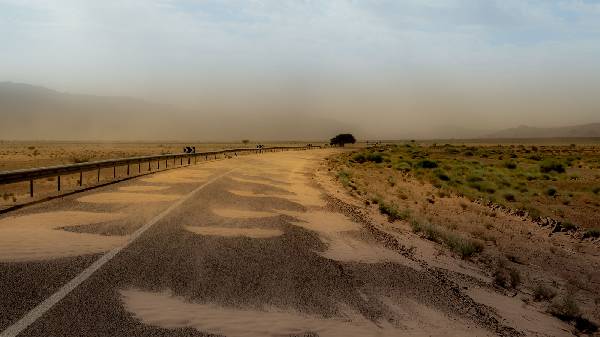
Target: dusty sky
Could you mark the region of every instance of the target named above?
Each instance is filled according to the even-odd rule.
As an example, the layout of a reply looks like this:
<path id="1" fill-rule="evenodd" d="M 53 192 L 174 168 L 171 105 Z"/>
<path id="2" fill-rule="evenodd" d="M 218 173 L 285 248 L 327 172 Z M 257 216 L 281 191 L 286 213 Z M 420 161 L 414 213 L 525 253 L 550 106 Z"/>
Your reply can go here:
<path id="1" fill-rule="evenodd" d="M 155 102 L 174 104 L 194 111 L 199 118 L 218 110 L 249 116 L 267 111 L 283 116 L 300 115 L 327 117 L 359 126 L 361 136 L 375 138 L 427 137 L 449 128 L 492 130 L 524 124 L 542 126 L 568 125 L 600 121 L 600 0 L 471 0 L 416 0 L 248 1 L 218 0 L 197 1 L 175 0 L 68 0 L 60 1 L 0 0 L 0 81 L 13 81 L 39 85 L 65 92 L 138 97 Z"/>

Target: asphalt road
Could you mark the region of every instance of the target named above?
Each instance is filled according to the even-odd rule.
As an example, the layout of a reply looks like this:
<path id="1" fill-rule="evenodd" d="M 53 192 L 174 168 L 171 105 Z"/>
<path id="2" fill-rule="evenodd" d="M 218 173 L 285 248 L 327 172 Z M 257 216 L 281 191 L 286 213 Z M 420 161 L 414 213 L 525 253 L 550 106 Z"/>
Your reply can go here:
<path id="1" fill-rule="evenodd" d="M 359 221 L 349 217 L 321 191 L 312 173 L 330 150 L 311 150 L 243 156 L 238 158 L 209 162 L 147 176 L 40 204 L 0 217 L 0 326 L 1 336 L 320 336 L 449 336 L 510 334 L 485 309 L 474 304 L 444 278 L 417 264 L 383 243 Z"/>

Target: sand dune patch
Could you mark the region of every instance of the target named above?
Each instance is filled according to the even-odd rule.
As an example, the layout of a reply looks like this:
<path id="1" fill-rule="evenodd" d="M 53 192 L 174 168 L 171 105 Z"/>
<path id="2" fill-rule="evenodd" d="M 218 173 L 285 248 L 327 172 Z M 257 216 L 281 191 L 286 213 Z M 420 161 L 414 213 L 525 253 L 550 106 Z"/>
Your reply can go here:
<path id="1" fill-rule="evenodd" d="M 261 311 L 246 310 L 224 307 L 214 304 L 191 303 L 180 297 L 174 296 L 169 292 L 155 293 L 136 290 L 121 290 L 121 295 L 125 308 L 143 323 L 172 329 L 183 328 L 193 328 L 201 332 L 236 337 L 253 337 L 303 335 L 310 332 L 315 333 L 322 337 L 378 336 L 385 337 L 397 336 L 400 331 L 383 322 L 378 326 L 354 312 L 349 312 L 338 318 L 324 318 L 306 315 L 292 310 L 286 311 L 276 308 L 271 308 Z"/>
<path id="2" fill-rule="evenodd" d="M 63 257 L 74 256 L 107 251 L 123 244 L 127 238 L 126 236 L 111 236 L 83 233 L 78 233 L 56 229 L 62 227 L 98 223 L 122 218 L 123 214 L 99 213 L 72 211 L 60 211 L 56 212 L 41 213 L 29 215 L 8 217 L 0 220 L 0 261 L 7 262 L 16 262 L 42 260 Z"/>
<path id="3" fill-rule="evenodd" d="M 84 196 L 77 199 L 78 202 L 95 203 L 135 203 L 158 202 L 173 201 L 178 199 L 182 196 L 171 194 L 152 194 L 144 193 L 122 192 L 104 192 L 102 193 L 97 193 Z"/>
<path id="4" fill-rule="evenodd" d="M 367 263 L 377 263 L 386 261 L 406 264 L 410 262 L 401 255 L 393 251 L 383 247 L 374 242 L 365 242 L 354 237 L 351 232 L 356 232 L 360 230 L 361 226 L 343 215 L 338 213 L 322 211 L 301 212 L 287 211 L 282 210 L 281 213 L 294 217 L 299 221 L 292 221 L 292 224 L 318 233 L 322 242 L 326 243 L 328 247 L 325 252 L 318 252 L 322 256 L 334 260 L 347 262 L 351 261 Z"/>
<path id="5" fill-rule="evenodd" d="M 169 188 L 169 186 L 162 186 L 142 185 L 135 185 L 131 186 L 124 186 L 119 188 L 120 191 L 129 192 L 142 192 L 159 191 L 164 190 Z"/>
<path id="6" fill-rule="evenodd" d="M 506 320 L 513 326 L 526 331 L 528 335 L 536 336 L 540 335 L 547 336 L 572 336 L 571 332 L 571 327 L 567 324 L 551 316 L 539 312 L 534 308 L 523 303 L 519 298 L 509 297 L 481 288 L 470 288 L 467 292 L 470 297 L 477 302 L 484 304 L 493 308 Z"/>
<path id="7" fill-rule="evenodd" d="M 170 184 L 173 183 L 198 183 L 206 181 L 213 173 L 205 171 L 184 169 L 185 170 L 173 170 L 165 172 L 158 173 L 149 177 L 141 179 L 142 181 L 152 183 Z"/>
<path id="8" fill-rule="evenodd" d="M 210 210 L 215 214 L 221 217 L 230 218 L 242 218 L 246 219 L 253 218 L 260 218 L 278 216 L 278 213 L 263 211 L 243 210 L 239 209 L 227 208 L 215 208 Z"/>
<path id="9" fill-rule="evenodd" d="M 235 190 L 231 189 L 227 191 L 237 196 L 246 197 L 261 197 L 282 198 L 289 198 L 290 196 L 291 195 L 283 194 L 279 194 L 273 193 L 275 194 L 263 193 L 255 193 L 250 191 L 240 190 Z"/>
<path id="10" fill-rule="evenodd" d="M 278 183 L 268 180 L 254 179 L 232 176 L 229 178 L 237 182 L 264 185 L 272 186 L 274 187 L 281 188 L 289 184 L 285 183 Z"/>
<path id="11" fill-rule="evenodd" d="M 250 228 L 233 228 L 229 227 L 197 226 L 184 226 L 185 229 L 196 234 L 211 236 L 238 237 L 263 238 L 267 238 L 279 236 L 283 235 L 283 231 L 276 229 Z"/>

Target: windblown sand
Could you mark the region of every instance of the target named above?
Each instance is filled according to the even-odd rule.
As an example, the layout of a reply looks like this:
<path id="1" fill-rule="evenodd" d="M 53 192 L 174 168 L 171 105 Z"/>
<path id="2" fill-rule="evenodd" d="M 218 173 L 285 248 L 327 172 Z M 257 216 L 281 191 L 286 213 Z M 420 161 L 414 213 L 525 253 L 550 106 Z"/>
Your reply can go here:
<path id="1" fill-rule="evenodd" d="M 517 298 L 509 297 L 480 288 L 473 287 L 468 290 L 469 296 L 478 302 L 495 308 L 501 316 L 509 322 L 508 325 L 513 326 L 526 331 L 529 335 L 536 336 L 540 335 L 549 336 L 574 336 L 570 333 L 571 327 L 567 324 L 542 313 L 536 309 L 527 305 Z"/>
<path id="2" fill-rule="evenodd" d="M 229 177 L 236 182 L 245 183 L 258 184 L 271 186 L 276 187 L 282 187 L 288 184 L 281 182 L 275 182 L 270 180 L 256 179 L 245 178 L 233 176 Z"/>
<path id="3" fill-rule="evenodd" d="M 263 197 L 284 198 L 288 198 L 291 196 L 283 194 L 278 194 L 258 193 L 254 193 L 249 191 L 239 190 L 235 190 L 231 189 L 227 191 L 237 196 L 246 197 Z"/>
<path id="4" fill-rule="evenodd" d="M 170 184 L 173 183 L 198 183 L 206 181 L 212 174 L 212 173 L 205 171 L 190 169 L 182 168 L 184 169 L 176 169 L 164 172 L 158 173 L 146 178 L 141 179 L 142 181 L 152 183 Z"/>
<path id="5" fill-rule="evenodd" d="M 57 228 L 69 226 L 91 224 L 120 219 L 124 215 L 109 213 L 98 213 L 75 211 L 61 211 L 57 212 L 41 213 L 29 215 L 8 217 L 0 220 L 0 262 L 16 262 L 42 260 L 108 251 L 123 244 L 127 238 L 126 236 L 109 236 L 85 233 L 78 233 L 62 230 Z"/>
<path id="6" fill-rule="evenodd" d="M 322 337 L 373 336 L 395 336 L 394 331 L 387 331 L 378 327 L 374 324 L 355 314 L 350 315 L 354 321 L 349 318 L 326 319 L 305 315 L 292 311 L 285 311 L 274 308 L 263 311 L 242 310 L 222 307 L 214 304 L 198 304 L 186 302 L 183 298 L 173 296 L 168 292 L 156 293 L 133 290 L 123 290 L 121 293 L 125 308 L 146 324 L 156 325 L 165 328 L 179 328 L 190 327 L 202 332 L 237 337 L 255 337 L 301 335 L 308 332 L 317 333 Z"/>
<path id="7" fill-rule="evenodd" d="M 328 245 L 328 249 L 324 252 L 318 253 L 326 258 L 339 261 L 351 261 L 367 263 L 375 263 L 387 261 L 391 262 L 406 263 L 407 259 L 393 251 L 380 246 L 374 242 L 370 243 L 362 241 L 354 237 L 352 232 L 357 233 L 361 228 L 360 224 L 355 223 L 342 214 L 324 211 L 301 212 L 285 211 L 280 212 L 298 219 L 297 221 L 291 222 L 295 225 L 318 233 L 321 240 Z"/>
<path id="8" fill-rule="evenodd" d="M 322 337 L 385 337 L 408 336 L 418 337 L 431 336 L 491 336 L 487 331 L 450 319 L 443 314 L 427 307 L 413 302 L 403 304 L 407 309 L 393 304 L 390 308 L 396 310 L 398 318 L 403 318 L 408 324 L 393 326 L 387 322 L 372 322 L 340 303 L 342 317 L 328 318 L 303 314 L 293 310 L 284 310 L 272 307 L 265 308 L 261 311 L 232 308 L 210 303 L 191 303 L 180 297 L 174 296 L 169 292 L 156 293 L 137 290 L 120 290 L 124 307 L 143 323 L 171 329 L 184 328 L 193 328 L 203 333 L 223 335 L 235 337 L 302 336 L 310 334 L 317 334 Z M 387 299 L 381 299 L 385 302 L 391 302 Z"/>
<path id="9" fill-rule="evenodd" d="M 121 192 L 106 192 L 104 193 L 97 193 L 84 196 L 77 199 L 77 201 L 89 203 L 135 203 L 158 202 L 173 201 L 178 199 L 182 196 L 171 194 L 153 194 L 143 193 Z"/>
<path id="10" fill-rule="evenodd" d="M 185 229 L 191 232 L 202 235 L 213 236 L 236 237 L 241 237 L 239 236 L 254 238 L 267 238 L 279 236 L 283 234 L 283 231 L 276 229 L 250 228 L 242 228 L 220 227 L 210 227 L 206 226 L 202 227 L 198 226 L 184 226 Z"/>
<path id="11" fill-rule="evenodd" d="M 162 186 L 142 185 L 135 185 L 131 186 L 127 186 L 121 187 L 119 189 L 120 191 L 129 192 L 144 192 L 159 191 L 170 188 L 168 187 L 170 186 Z"/>
<path id="12" fill-rule="evenodd" d="M 215 214 L 221 217 L 230 218 L 239 218 L 243 219 L 260 218 L 278 216 L 278 213 L 261 211 L 243 210 L 239 209 L 227 208 L 215 208 L 210 210 Z"/>

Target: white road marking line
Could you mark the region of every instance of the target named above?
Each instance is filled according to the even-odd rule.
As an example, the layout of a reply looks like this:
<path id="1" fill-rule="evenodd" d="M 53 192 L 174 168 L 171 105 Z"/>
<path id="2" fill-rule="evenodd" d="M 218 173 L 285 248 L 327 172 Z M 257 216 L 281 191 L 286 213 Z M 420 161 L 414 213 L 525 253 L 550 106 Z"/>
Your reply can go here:
<path id="1" fill-rule="evenodd" d="M 0 337 L 15 337 L 24 330 L 36 321 L 56 304 L 64 298 L 78 286 L 91 276 L 95 272 L 138 238 L 146 231 L 172 211 L 188 200 L 196 193 L 217 180 L 232 172 L 234 168 L 210 180 L 192 191 L 175 203 L 170 206 L 132 234 L 129 240 L 123 246 L 115 248 L 104 255 L 97 260 L 73 279 L 64 285 L 57 291 L 26 314 L 20 319 L 12 325 L 5 329 L 0 335 Z"/>

